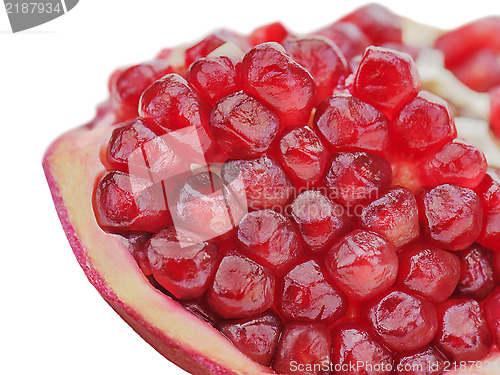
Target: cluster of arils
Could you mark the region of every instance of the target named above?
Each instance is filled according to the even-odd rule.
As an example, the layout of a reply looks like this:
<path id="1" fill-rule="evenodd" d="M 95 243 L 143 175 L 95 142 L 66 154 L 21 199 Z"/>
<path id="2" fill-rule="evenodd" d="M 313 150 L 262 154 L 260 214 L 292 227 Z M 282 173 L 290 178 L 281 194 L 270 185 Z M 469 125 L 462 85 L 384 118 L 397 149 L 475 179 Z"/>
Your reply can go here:
<path id="1" fill-rule="evenodd" d="M 93 202 L 97 221 L 104 230 L 123 236 L 140 267 L 153 285 L 217 328 L 247 356 L 279 373 L 319 374 L 331 371 L 349 373 L 350 365 L 378 366 L 379 372 L 360 367 L 355 374 L 442 373 L 449 361 L 478 360 L 486 356 L 500 338 L 500 290 L 495 287 L 500 278 L 500 176 L 497 170 L 488 166 L 482 151 L 458 137 L 447 102 L 422 88 L 414 60 L 421 50 L 403 43 L 401 19 L 380 6 L 370 5 L 351 13 L 333 24 L 306 37 L 293 36 L 279 23 L 257 29 L 248 37 L 227 31 L 216 32 L 185 50 L 163 50 L 155 60 L 118 71 L 110 79 L 110 107 L 102 111 L 116 117 L 117 125 L 101 156 L 107 172 L 97 183 Z M 481 36 L 480 41 L 457 46 L 462 30 L 443 35 L 437 42 L 453 72 L 472 88 L 488 90 L 472 72 L 498 55 L 498 33 L 490 35 L 500 20 L 492 17 L 464 28 Z M 412 365 L 422 364 L 424 371 L 409 371 Z"/>

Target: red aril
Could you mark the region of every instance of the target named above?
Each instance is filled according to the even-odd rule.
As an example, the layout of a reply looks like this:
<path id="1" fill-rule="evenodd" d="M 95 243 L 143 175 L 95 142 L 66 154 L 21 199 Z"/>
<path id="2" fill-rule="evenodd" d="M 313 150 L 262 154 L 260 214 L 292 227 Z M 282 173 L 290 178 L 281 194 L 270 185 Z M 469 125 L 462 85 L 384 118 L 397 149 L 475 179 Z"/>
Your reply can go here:
<path id="1" fill-rule="evenodd" d="M 336 44 L 342 52 L 348 61 L 355 57 L 363 54 L 365 50 L 371 43 L 369 39 L 363 31 L 356 25 L 350 22 L 336 22 L 315 32 L 314 35 L 320 35 L 328 38 Z"/>
<path id="2" fill-rule="evenodd" d="M 492 264 L 492 255 L 491 251 L 477 244 L 474 244 L 467 249 L 462 251 L 458 254 L 461 266 L 461 272 L 457 288 L 457 292 L 461 294 L 478 300 L 482 300 L 488 296 L 493 290 L 495 287 L 495 281 Z"/>
<path id="3" fill-rule="evenodd" d="M 443 373 L 448 366 L 447 358 L 438 350 L 433 346 L 430 347 L 405 353 L 396 354 L 395 359 L 395 373 L 399 375 L 439 375 Z"/>

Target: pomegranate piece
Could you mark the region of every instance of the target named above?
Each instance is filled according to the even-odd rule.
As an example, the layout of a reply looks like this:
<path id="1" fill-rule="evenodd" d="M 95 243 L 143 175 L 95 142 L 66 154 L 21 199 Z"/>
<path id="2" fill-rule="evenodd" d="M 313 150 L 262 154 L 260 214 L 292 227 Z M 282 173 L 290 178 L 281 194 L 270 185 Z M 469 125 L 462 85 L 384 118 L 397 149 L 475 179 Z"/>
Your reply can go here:
<path id="1" fill-rule="evenodd" d="M 321 133 L 327 141 L 332 151 L 347 150 L 365 150 L 379 155 L 387 153 L 389 145 L 389 124 L 387 119 L 379 110 L 355 97 L 345 94 L 340 95 L 335 95 L 330 97 L 319 105 L 315 113 L 314 120 L 314 125 Z"/>
<path id="2" fill-rule="evenodd" d="M 477 244 L 473 244 L 469 248 L 458 253 L 461 266 L 460 278 L 457 287 L 457 292 L 463 295 L 479 300 L 483 300 L 492 292 L 495 287 L 495 281 L 492 263 L 492 255 L 491 251 Z"/>
<path id="3" fill-rule="evenodd" d="M 205 151 L 209 150 L 213 144 L 208 128 L 208 115 L 197 93 L 192 89 L 184 78 L 177 74 L 167 74 L 161 79 L 156 81 L 144 91 L 141 97 L 139 107 L 139 116 L 148 123 L 154 123 L 164 129 L 171 130 L 176 130 L 188 127 L 192 127 L 196 130 L 201 148 Z"/>
<path id="4" fill-rule="evenodd" d="M 282 168 L 273 160 L 265 156 L 256 159 L 246 160 L 232 160 L 228 161 L 223 165 L 221 174 L 224 181 L 236 191 L 238 196 L 246 196 L 247 204 L 250 209 L 255 210 L 267 208 L 275 208 L 279 210 L 282 207 L 290 200 L 294 192 L 293 186 Z"/>
<path id="5" fill-rule="evenodd" d="M 389 242 L 382 237 L 372 232 L 355 230 L 338 242 L 327 252 L 325 260 L 327 270 L 334 281 L 350 298 L 362 300 L 366 300 L 377 295 L 390 287 L 396 280 L 398 269 L 398 260 L 395 247 Z"/>
<path id="6" fill-rule="evenodd" d="M 360 217 L 361 228 L 373 231 L 383 236 L 391 242 L 398 248 L 418 238 L 420 234 L 418 208 L 416 199 L 411 191 L 402 187 L 396 187 L 390 189 L 387 193 L 363 208 Z"/>
<path id="7" fill-rule="evenodd" d="M 280 130 L 280 123 L 278 117 L 270 110 L 258 100 L 242 91 L 240 91 L 223 98 L 213 107 L 210 116 L 210 127 L 213 137 L 217 140 L 219 145 L 232 157 L 256 157 L 260 156 L 268 149 Z"/>
<path id="8" fill-rule="evenodd" d="M 166 61 L 158 59 L 153 61 L 135 65 L 124 70 L 117 72 L 110 80 L 111 102 L 112 107 L 117 114 L 118 120 L 121 121 L 137 117 L 138 113 L 138 107 L 140 98 L 145 89 L 158 79 L 172 71 L 169 65 Z"/>
<path id="9" fill-rule="evenodd" d="M 280 318 L 274 314 L 269 312 L 256 317 L 222 322 L 218 325 L 218 329 L 243 353 L 255 361 L 265 366 L 269 366 L 275 354 L 282 328 L 282 324 Z"/>
<path id="10" fill-rule="evenodd" d="M 438 303 L 446 300 L 452 295 L 457 285 L 460 275 L 460 261 L 456 255 L 427 244 L 416 242 L 404 248 L 398 253 L 399 261 L 398 284 L 416 294 L 420 295 L 432 302 Z"/>
<path id="11" fill-rule="evenodd" d="M 433 346 L 416 351 L 413 351 L 409 353 L 395 353 L 395 374 L 402 375 L 440 375 L 444 372 L 448 365 L 448 360 Z"/>
<path id="12" fill-rule="evenodd" d="M 275 22 L 259 27 L 252 31 L 248 38 L 252 46 L 255 46 L 262 43 L 271 42 L 275 42 L 279 43 L 284 42 L 285 38 L 289 36 L 289 32 L 284 25 L 280 22 Z"/>
<path id="13" fill-rule="evenodd" d="M 161 184 L 156 184 L 138 177 L 132 176 L 124 172 L 116 171 L 112 171 L 108 173 L 99 181 L 95 190 L 95 195 L 93 200 L 96 219 L 100 226 L 105 229 L 114 232 L 122 232 L 130 230 L 135 231 L 152 232 L 156 232 L 171 224 L 171 217 L 164 196 L 163 189 Z"/>
<path id="14" fill-rule="evenodd" d="M 481 359 L 490 351 L 492 344 L 492 336 L 487 323 L 483 312 L 478 302 L 472 299 L 464 298 L 449 299 L 437 306 L 439 325 L 436 337 L 436 344 L 441 351 L 450 359 L 456 361 L 472 361 Z"/>
<path id="15" fill-rule="evenodd" d="M 177 298 L 182 300 L 199 298 L 204 294 L 215 272 L 218 259 L 218 248 L 216 244 L 202 241 L 192 234 L 181 230 L 177 230 L 173 227 L 169 227 L 159 232 L 150 238 L 146 245 L 147 256 L 152 269 L 153 276 L 157 282 L 171 293 Z"/>
<path id="16" fill-rule="evenodd" d="M 277 353 L 273 364 L 273 368 L 276 373 L 281 374 L 314 375 L 325 375 L 329 373 L 329 366 L 331 358 L 331 352 L 332 340 L 327 326 L 316 323 L 290 323 L 285 326 L 279 342 Z"/>
<path id="17" fill-rule="evenodd" d="M 500 250 L 500 178 L 497 171 L 489 168 L 483 180 L 475 190 L 480 198 L 483 209 L 483 226 L 477 242 L 488 248 L 496 251 Z"/>
<path id="18" fill-rule="evenodd" d="M 445 57 L 445 64 L 447 68 L 452 68 L 464 61 L 477 51 L 487 49 L 500 51 L 500 17 L 496 16 L 492 16 L 476 20 L 444 34 L 436 40 L 435 47 L 443 52 Z"/>
<path id="19" fill-rule="evenodd" d="M 290 126 L 307 124 L 314 104 L 316 100 L 316 91 L 314 82 L 309 72 L 291 58 L 279 44 L 271 42 L 260 44 L 253 48 L 244 56 L 242 64 L 242 77 L 244 90 L 250 94 L 261 100 L 275 110 L 280 117 L 283 126 Z"/>
<path id="20" fill-rule="evenodd" d="M 486 319 L 488 323 L 494 338 L 497 344 L 500 343 L 500 289 L 497 289 L 489 296 L 484 305 L 484 310 L 486 314 Z"/>
<path id="21" fill-rule="evenodd" d="M 314 35 L 320 35 L 331 39 L 340 49 L 347 60 L 349 61 L 355 57 L 363 54 L 365 50 L 371 43 L 367 35 L 356 25 L 350 22 L 336 22 L 315 32 Z"/>
<path id="22" fill-rule="evenodd" d="M 205 58 L 197 60 L 191 65 L 187 74 L 187 78 L 189 82 L 198 92 L 201 96 L 208 104 L 212 105 L 225 96 L 242 89 L 241 80 L 239 69 L 239 62 L 235 59 L 229 57 L 221 56 L 219 57 Z"/>
<path id="23" fill-rule="evenodd" d="M 420 157 L 423 155 L 431 155 L 436 152 L 447 143 L 452 141 L 457 135 L 453 118 L 446 102 L 442 99 L 426 91 L 421 91 L 418 95 L 406 105 L 402 109 L 394 118 L 392 125 L 392 135 L 398 142 L 400 152 L 411 157 Z M 442 171 L 446 174 L 446 169 Z"/>
<path id="24" fill-rule="evenodd" d="M 240 196 L 234 195 L 228 184 L 225 184 L 219 176 L 212 171 L 208 171 L 189 175 L 175 188 L 168 198 L 170 208 L 175 225 L 189 230 L 194 232 L 204 240 L 215 238 L 232 231 L 238 224 L 246 212 L 244 205 L 244 201 Z"/>
<path id="25" fill-rule="evenodd" d="M 294 200 L 291 206 L 291 214 L 301 234 L 304 241 L 313 252 L 322 252 L 330 245 L 341 236 L 347 234 L 351 228 L 351 221 L 346 209 L 341 205 L 333 202 L 319 191 L 314 191 L 310 190 L 302 193 Z"/>
<path id="26" fill-rule="evenodd" d="M 207 292 L 207 300 L 211 308 L 220 316 L 225 319 L 234 319 L 251 317 L 262 313 L 274 304 L 275 278 L 273 274 L 269 269 L 242 255 L 234 251 L 231 251 L 223 257 L 216 272 L 213 283 L 209 288 Z"/>
<path id="27" fill-rule="evenodd" d="M 366 204 L 384 194 L 391 185 L 392 177 L 392 171 L 390 165 L 383 159 L 377 156 L 367 152 L 339 152 L 332 155 L 330 167 L 325 178 L 325 185 L 329 193 L 329 197 L 349 207 Z"/>
<path id="28" fill-rule="evenodd" d="M 500 139 L 500 86 L 497 86 L 490 91 L 490 113 L 489 122 L 490 128 L 492 132 L 496 138 Z"/>
<path id="29" fill-rule="evenodd" d="M 386 345 L 396 351 L 407 351 L 421 348 L 430 343 L 436 333 L 438 323 L 436 309 L 434 305 L 426 300 L 405 292 L 395 290 L 376 300 L 369 310 L 369 319 L 374 330 L 381 338 Z"/>
<path id="30" fill-rule="evenodd" d="M 353 95 L 379 109 L 390 119 L 406 104 L 416 96 L 420 90 L 421 84 L 416 67 L 410 55 L 381 47 L 375 47 L 371 46 L 366 49 L 358 69 L 356 73 L 352 90 Z"/>
<path id="31" fill-rule="evenodd" d="M 316 85 L 316 103 L 319 103 L 331 95 L 335 87 L 348 76 L 349 70 L 347 63 L 340 49 L 329 39 L 317 36 L 298 39 L 293 39 L 283 42 L 283 46 L 288 54 L 297 62 L 305 68 L 312 76 Z"/>
<path id="32" fill-rule="evenodd" d="M 449 184 L 436 186 L 436 187 L 426 192 L 419 198 L 419 202 L 421 209 L 421 219 L 425 237 L 437 245 L 448 250 L 462 250 L 468 247 L 476 240 L 480 233 L 482 227 L 483 217 L 483 209 L 479 198 L 473 190 Z"/>
<path id="33" fill-rule="evenodd" d="M 327 281 L 319 265 L 315 261 L 311 260 L 296 266 L 282 278 L 280 282 L 281 302 L 279 306 L 282 314 L 285 318 L 293 321 L 300 320 L 330 324 L 345 315 L 347 308 L 347 301 L 340 291 L 339 291 Z"/>
<path id="34" fill-rule="evenodd" d="M 353 12 L 343 17 L 340 21 L 343 22 L 351 22 L 357 25 L 371 40 L 373 44 L 378 45 L 387 42 L 393 42 L 402 43 L 402 30 L 400 17 L 396 15 L 381 5 L 372 3 L 359 8 Z"/>
<path id="35" fill-rule="evenodd" d="M 391 375 L 393 366 L 393 358 L 391 353 L 380 341 L 361 325 L 348 324 L 335 329 L 333 335 L 336 339 L 334 342 L 332 355 L 335 366 L 335 374 L 352 375 Z"/>
<path id="36" fill-rule="evenodd" d="M 281 273 L 295 262 L 302 253 L 302 247 L 299 237 L 288 218 L 277 212 L 266 209 L 251 212 L 244 216 L 239 225 L 238 229 L 237 238 L 240 249 L 244 251 L 252 257 L 263 263 L 276 273 Z"/>
<path id="37" fill-rule="evenodd" d="M 447 183 L 473 189 L 478 186 L 483 179 L 487 169 L 487 162 L 483 152 L 474 146 L 462 140 L 455 139 L 451 142 L 446 144 L 432 156 L 424 161 L 420 166 L 420 181 L 427 186 L 434 186 Z"/>
<path id="38" fill-rule="evenodd" d="M 279 155 L 281 163 L 290 177 L 293 179 L 296 185 L 303 186 L 310 188 L 318 184 L 322 178 L 329 159 L 329 153 L 324 147 L 320 139 L 312 129 L 306 126 L 306 127 L 292 129 L 283 135 L 279 142 Z"/>

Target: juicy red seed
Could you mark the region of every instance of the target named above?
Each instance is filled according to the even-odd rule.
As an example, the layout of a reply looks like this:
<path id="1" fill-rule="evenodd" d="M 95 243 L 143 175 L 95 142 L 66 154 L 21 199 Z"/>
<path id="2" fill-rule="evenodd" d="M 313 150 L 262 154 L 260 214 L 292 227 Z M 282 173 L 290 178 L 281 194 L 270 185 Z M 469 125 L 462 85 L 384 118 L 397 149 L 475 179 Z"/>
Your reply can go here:
<path id="1" fill-rule="evenodd" d="M 309 188 L 319 183 L 324 174 L 329 158 L 329 154 L 316 134 L 312 129 L 307 127 L 296 128 L 291 130 L 283 135 L 279 142 L 279 155 L 283 166 L 291 178 L 295 181 L 297 185 L 305 186 Z"/>
<path id="2" fill-rule="evenodd" d="M 189 82 L 198 92 L 208 104 L 212 105 L 220 99 L 234 92 L 241 90 L 241 79 L 239 69 L 238 60 L 223 56 L 219 57 L 207 58 L 200 59 L 196 61 L 191 65 L 187 74 L 187 78 Z"/>
<path id="3" fill-rule="evenodd" d="M 496 16 L 491 16 L 474 21 L 442 35 L 436 41 L 435 47 L 443 51 L 445 58 L 445 64 L 447 68 L 452 68 L 470 57 L 474 52 L 485 49 L 500 50 L 500 17 Z"/>
<path id="4" fill-rule="evenodd" d="M 255 210 L 267 208 L 278 208 L 282 207 L 289 201 L 293 194 L 294 190 L 292 185 L 285 173 L 278 164 L 267 156 L 250 160 L 231 160 L 226 162 L 222 168 L 222 177 L 226 183 L 231 185 L 238 195 L 246 198 L 248 208 Z"/>
<path id="5" fill-rule="evenodd" d="M 392 177 L 392 173 L 390 165 L 383 159 L 375 155 L 365 152 L 340 152 L 332 155 L 330 167 L 325 178 L 325 185 L 329 192 L 331 198 L 347 206 L 353 206 L 365 204 L 377 198 L 386 192 L 391 185 Z"/>
<path id="6" fill-rule="evenodd" d="M 446 144 L 435 154 L 423 162 L 420 167 L 420 179 L 423 184 L 429 186 L 434 186 L 447 183 L 473 189 L 482 181 L 485 175 L 487 167 L 487 162 L 483 152 L 474 146 L 461 140 L 456 139 L 451 142 Z"/>
<path id="7" fill-rule="evenodd" d="M 129 119 L 138 116 L 138 107 L 140 98 L 145 89 L 155 81 L 171 71 L 170 65 L 163 60 L 153 60 L 153 61 L 136 65 L 124 70 L 112 81 L 111 90 L 111 100 L 114 110 L 119 113 L 119 119 Z"/>
<path id="8" fill-rule="evenodd" d="M 316 32 L 313 34 L 324 36 L 332 40 L 340 49 L 347 60 L 349 61 L 356 56 L 363 54 L 365 50 L 371 43 L 368 37 L 361 30 L 358 26 L 350 22 L 336 22 Z"/>
<path id="9" fill-rule="evenodd" d="M 489 296 L 485 303 L 484 308 L 486 315 L 486 319 L 488 323 L 494 338 L 497 343 L 500 343 L 500 289 L 498 289 Z"/>
<path id="10" fill-rule="evenodd" d="M 174 223 L 179 226 L 190 230 L 196 233 L 204 240 L 211 239 L 225 234 L 232 231 L 236 227 L 246 211 L 242 201 L 241 197 L 235 196 L 227 185 L 213 172 L 201 172 L 196 174 L 186 177 L 173 192 L 169 198 L 169 206 L 171 207 Z"/>
<path id="11" fill-rule="evenodd" d="M 256 157 L 261 155 L 268 149 L 278 133 L 280 128 L 279 118 L 270 110 L 258 100 L 242 91 L 240 91 L 223 98 L 212 108 L 210 119 L 210 126 L 213 136 L 221 147 L 231 156 L 236 157 Z"/>
<path id="12" fill-rule="evenodd" d="M 327 326 L 321 324 L 307 323 L 292 323 L 285 326 L 279 342 L 277 353 L 273 365 L 274 371 L 279 374 L 315 375 L 324 374 L 324 369 L 318 368 L 325 364 L 328 365 L 331 360 L 331 350 L 332 340 Z"/>
<path id="13" fill-rule="evenodd" d="M 306 38 L 289 40 L 284 42 L 283 46 L 289 55 L 309 72 L 313 78 L 316 85 L 316 103 L 319 103 L 332 94 L 335 87 L 347 76 L 349 72 L 347 63 L 341 51 L 333 42 L 328 39 L 320 37 L 308 37 Z"/>
<path id="14" fill-rule="evenodd" d="M 464 298 L 457 298 L 448 300 L 438 305 L 438 314 L 439 326 L 436 338 L 436 343 L 439 349 L 452 360 L 457 361 L 469 361 L 478 360 L 486 356 L 490 350 L 492 345 L 492 336 L 487 323 L 483 312 L 478 302 L 472 299 Z"/>
<path id="15" fill-rule="evenodd" d="M 112 231 L 133 231 L 156 232 L 171 224 L 171 219 L 170 214 L 165 199 L 162 186 L 161 184 L 153 184 L 152 182 L 118 171 L 111 171 L 104 176 L 99 182 L 95 190 L 94 209 L 97 221 L 102 228 Z"/>
<path id="16" fill-rule="evenodd" d="M 212 285 L 207 292 L 207 300 L 210 306 L 217 314 L 226 319 L 234 319 L 250 317 L 262 313 L 274 304 L 275 278 L 271 271 L 265 267 L 234 251 L 229 253 L 221 260 Z"/>
<path id="17" fill-rule="evenodd" d="M 494 251 L 493 254 L 493 268 L 496 281 L 496 285 L 500 285 L 500 252 L 496 251 Z"/>
<path id="18" fill-rule="evenodd" d="M 249 35 L 248 39 L 252 46 L 255 46 L 262 43 L 271 42 L 275 42 L 279 43 L 284 42 L 285 38 L 289 36 L 289 33 L 285 26 L 280 22 L 275 22 L 270 24 L 262 26 L 256 29 Z"/>
<path id="19" fill-rule="evenodd" d="M 475 53 L 457 66 L 453 67 L 452 71 L 459 80 L 475 91 L 486 92 L 495 86 L 500 84 L 500 51 L 482 50 Z"/>
<path id="20" fill-rule="evenodd" d="M 402 187 L 391 188 L 387 193 L 363 208 L 360 217 L 361 227 L 365 229 L 370 230 L 382 235 L 397 247 L 400 247 L 418 238 L 420 234 L 418 208 L 416 199 L 411 191 Z"/>
<path id="21" fill-rule="evenodd" d="M 326 280 L 324 275 L 319 266 L 315 261 L 311 260 L 296 266 L 282 278 L 280 285 L 281 299 L 280 307 L 282 315 L 287 319 L 294 320 L 302 320 L 330 324 L 345 315 L 347 308 L 347 302 L 344 296 Z"/>
<path id="22" fill-rule="evenodd" d="M 286 53 L 282 46 L 276 43 L 264 43 L 253 48 L 244 56 L 242 64 L 242 76 L 244 89 L 273 108 L 279 115 L 283 126 L 307 125 L 315 100 L 316 91 L 313 79 L 309 73 Z"/>
<path id="23" fill-rule="evenodd" d="M 295 199 L 291 206 L 291 214 L 305 242 L 313 252 L 322 252 L 330 245 L 341 236 L 347 234 L 351 228 L 351 221 L 345 208 L 341 205 L 333 202 L 319 191 L 314 191 L 310 190 L 302 193 Z"/>
<path id="24" fill-rule="evenodd" d="M 352 91 L 353 95 L 381 110 L 390 119 L 407 103 L 417 95 L 420 89 L 421 84 L 416 67 L 410 55 L 405 53 L 379 47 L 368 47 L 365 52 L 356 74 Z"/>
<path id="25" fill-rule="evenodd" d="M 299 237 L 295 231 L 289 219 L 281 214 L 271 210 L 265 210 L 255 211 L 251 212 L 244 216 L 239 225 L 237 236 L 238 243 L 243 251 L 263 262 L 275 272 L 280 273 L 293 264 L 302 253 L 302 247 Z"/>
<path id="26" fill-rule="evenodd" d="M 397 290 L 389 293 L 374 303 L 369 312 L 369 318 L 372 326 L 375 331 L 381 338 L 387 346 L 397 351 L 415 350 L 423 347 L 431 342 L 436 332 L 438 323 L 435 306 L 431 303 L 419 297 Z"/>
<path id="27" fill-rule="evenodd" d="M 395 374 L 400 375 L 440 375 L 446 370 L 448 360 L 433 346 L 424 349 L 407 353 L 396 353 L 395 358 Z"/>
<path id="28" fill-rule="evenodd" d="M 337 366 L 344 370 L 337 372 L 341 374 L 376 375 L 389 375 L 392 373 L 393 357 L 389 350 L 373 335 L 361 325 L 350 324 L 337 328 L 333 334 L 335 338 L 332 352 L 333 362 Z"/>
<path id="29" fill-rule="evenodd" d="M 151 265 L 147 256 L 147 251 L 145 248 L 146 241 L 150 238 L 150 234 L 146 233 L 131 233 L 126 235 L 124 239 L 124 242 L 127 246 L 130 252 L 141 269 L 145 276 L 150 276 L 152 273 L 152 269 Z"/>
<path id="30" fill-rule="evenodd" d="M 480 197 L 483 208 L 483 227 L 480 235 L 477 241 L 484 246 L 496 251 L 500 250 L 500 178 L 497 171 L 489 168 L 483 180 L 475 190 Z"/>
<path id="31" fill-rule="evenodd" d="M 189 132 L 189 128 L 170 132 L 165 132 L 147 125 L 140 118 L 126 123 L 114 130 L 107 147 L 105 158 L 105 163 L 108 168 L 127 172 L 132 175 L 148 179 L 157 182 L 190 170 L 190 163 L 205 164 L 205 159 L 201 149 L 190 143 L 190 138 L 196 137 L 196 131 Z"/>
<path id="32" fill-rule="evenodd" d="M 327 252 L 325 261 L 327 270 L 338 286 L 351 298 L 362 300 L 366 300 L 382 292 L 390 287 L 396 279 L 398 270 L 398 259 L 396 253 L 396 248 L 389 242 L 380 236 L 372 232 L 355 230 L 341 240 L 331 249 Z"/>
<path id="33" fill-rule="evenodd" d="M 452 141 L 457 135 L 453 118 L 446 102 L 442 99 L 426 91 L 421 91 L 418 95 L 405 106 L 402 109 L 395 117 L 392 123 L 392 135 L 398 142 L 400 152 L 410 156 L 416 156 L 420 157 L 424 154 L 431 154 L 437 151 L 447 143 Z"/>
<path id="34" fill-rule="evenodd" d="M 218 247 L 214 243 L 206 242 L 196 238 L 192 233 L 184 232 L 177 230 L 173 227 L 169 227 L 159 232 L 149 239 L 146 245 L 147 256 L 152 268 L 152 273 L 155 280 L 177 298 L 182 300 L 199 298 L 204 295 L 209 283 L 215 272 L 218 259 Z"/>
<path id="35" fill-rule="evenodd" d="M 253 360 L 265 366 L 269 366 L 275 354 L 282 328 L 282 324 L 280 318 L 272 313 L 266 313 L 255 317 L 229 321 L 224 321 L 219 324 L 218 328 L 222 334 L 228 338 L 241 352 Z"/>
<path id="36" fill-rule="evenodd" d="M 202 104 L 198 94 L 191 88 L 186 80 L 177 74 L 168 74 L 161 79 L 158 80 L 146 89 L 142 95 L 139 107 L 139 115 L 149 123 L 154 123 L 165 129 L 176 130 L 188 127 L 195 127 L 199 139 L 193 140 L 193 142 L 199 142 L 204 152 L 212 146 L 212 140 L 210 137 L 208 129 L 208 115 Z"/>
<path id="37" fill-rule="evenodd" d="M 220 318 L 210 307 L 202 297 L 201 299 L 197 299 L 188 301 L 182 301 L 180 302 L 183 307 L 190 312 L 200 319 L 212 325 L 212 326 L 216 326 L 220 322 Z"/>
<path id="38" fill-rule="evenodd" d="M 389 146 L 389 123 L 385 117 L 381 112 L 370 105 L 350 95 L 333 95 L 319 105 L 315 114 L 314 121 L 315 126 L 327 140 L 331 150 L 364 150 L 372 152 L 376 154 L 382 154 L 386 152 Z"/>
<path id="39" fill-rule="evenodd" d="M 387 42 L 402 42 L 402 29 L 400 17 L 393 13 L 383 6 L 376 4 L 368 4 L 343 17 L 340 21 L 343 22 L 351 22 L 357 25 L 372 40 L 373 44 L 381 44 Z"/>
<path id="40" fill-rule="evenodd" d="M 476 193 L 472 190 L 454 185 L 447 184 L 440 185 L 423 194 L 419 199 L 421 218 L 423 229 L 427 238 L 439 246 L 449 250 L 462 250 L 468 247 L 476 240 L 480 233 L 482 227 L 483 217 L 483 211 L 480 200 Z"/>
<path id="41" fill-rule="evenodd" d="M 410 245 L 404 248 L 398 253 L 399 261 L 398 284 L 415 293 L 435 303 L 443 302 L 452 295 L 457 285 L 460 275 L 460 262 L 457 256 L 453 254 L 430 245 L 417 242 Z"/>
<path id="42" fill-rule="evenodd" d="M 493 133 L 495 137 L 500 139 L 500 86 L 497 86 L 490 91 L 490 113 L 489 122 L 490 128 Z"/>
<path id="43" fill-rule="evenodd" d="M 412 45 L 408 45 L 403 43 L 393 42 L 386 42 L 381 45 L 381 47 L 382 47 L 406 53 L 410 55 L 415 62 L 420 52 L 420 48 Z"/>
<path id="44" fill-rule="evenodd" d="M 469 297 L 479 300 L 483 300 L 492 292 L 495 287 L 495 281 L 492 263 L 492 255 L 491 251 L 477 244 L 473 244 L 469 248 L 458 253 L 461 265 L 461 272 L 459 281 L 457 287 L 458 292 Z"/>

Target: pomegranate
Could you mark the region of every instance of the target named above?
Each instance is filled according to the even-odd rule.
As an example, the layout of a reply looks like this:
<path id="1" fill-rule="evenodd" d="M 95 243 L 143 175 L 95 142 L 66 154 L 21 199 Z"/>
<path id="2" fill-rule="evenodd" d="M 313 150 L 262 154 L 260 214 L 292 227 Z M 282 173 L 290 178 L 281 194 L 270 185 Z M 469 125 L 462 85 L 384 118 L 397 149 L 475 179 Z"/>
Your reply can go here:
<path id="1" fill-rule="evenodd" d="M 460 130 L 455 114 L 465 109 L 434 94 L 432 85 L 420 78 L 419 61 L 423 47 L 404 43 L 406 20 L 373 3 L 359 9 L 327 27 L 298 38 L 279 22 L 260 27 L 247 36 L 222 29 L 183 49 L 162 49 L 157 59 L 119 70 L 110 78 L 110 100 L 91 123 L 61 136 L 48 150 L 43 164 L 61 222 L 81 266 L 108 303 L 146 340 L 164 356 L 193 374 L 402 374 L 437 375 L 450 370 L 498 373 L 500 329 L 500 176 L 484 149 L 458 137 Z M 474 90 L 490 90 L 483 75 L 490 70 L 492 84 L 499 83 L 500 19 L 491 17 L 440 35 L 426 44 L 443 55 L 446 67 Z M 491 91 L 491 121 L 493 132 L 499 128 L 499 89 Z M 464 43 L 456 42 L 465 35 L 470 36 Z"/>

